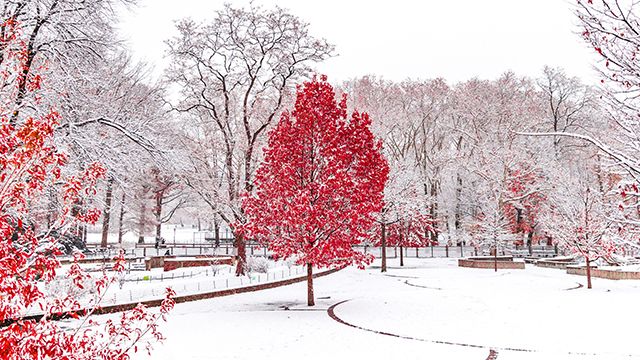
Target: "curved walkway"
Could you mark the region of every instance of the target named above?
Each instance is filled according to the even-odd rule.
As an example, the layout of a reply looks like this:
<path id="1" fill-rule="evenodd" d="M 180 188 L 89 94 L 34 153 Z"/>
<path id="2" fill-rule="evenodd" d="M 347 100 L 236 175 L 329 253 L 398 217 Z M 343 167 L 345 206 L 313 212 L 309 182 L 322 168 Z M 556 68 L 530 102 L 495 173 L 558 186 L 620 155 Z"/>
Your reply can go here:
<path id="1" fill-rule="evenodd" d="M 576 282 L 577 286 L 564 289 L 565 290 L 569 291 L 570 290 L 574 290 L 579 289 L 583 287 L 583 284 L 582 284 L 578 282 Z"/>
<path id="2" fill-rule="evenodd" d="M 442 288 L 436 287 L 432 287 L 410 283 L 407 279 L 404 283 L 407 285 L 414 287 L 422 288 L 426 289 L 435 290 L 443 290 Z"/>
<path id="3" fill-rule="evenodd" d="M 539 350 L 522 348 L 500 347 L 451 341 L 430 339 L 420 338 L 371 329 L 350 323 L 337 316 L 335 313 L 335 309 L 342 304 L 351 301 L 351 299 L 347 299 L 334 304 L 327 309 L 327 313 L 330 318 L 339 323 L 346 326 L 360 330 L 386 336 L 429 343 L 463 347 L 486 349 L 490 351 L 490 356 L 492 355 L 497 356 L 497 351 L 506 351 L 530 353 L 536 353 L 540 352 Z M 600 358 L 607 358 L 604 354 L 580 352 L 565 352 L 569 355 L 592 356 L 596 356 Z M 638 357 L 639 355 L 626 354 L 625 357 L 634 358 Z"/>
<path id="4" fill-rule="evenodd" d="M 342 319 L 335 314 L 335 308 L 342 304 L 343 304 L 351 300 L 344 300 L 333 305 L 326 310 L 329 317 L 341 324 L 357 329 L 382 335 L 394 337 L 409 340 L 413 340 L 430 343 L 475 348 L 499 350 L 504 350 L 520 352 L 536 352 L 535 350 L 515 348 L 510 348 L 492 347 L 484 345 L 470 344 L 466 343 L 438 340 L 420 338 L 396 334 L 388 332 L 370 329 L 353 324 L 350 323 Z"/>

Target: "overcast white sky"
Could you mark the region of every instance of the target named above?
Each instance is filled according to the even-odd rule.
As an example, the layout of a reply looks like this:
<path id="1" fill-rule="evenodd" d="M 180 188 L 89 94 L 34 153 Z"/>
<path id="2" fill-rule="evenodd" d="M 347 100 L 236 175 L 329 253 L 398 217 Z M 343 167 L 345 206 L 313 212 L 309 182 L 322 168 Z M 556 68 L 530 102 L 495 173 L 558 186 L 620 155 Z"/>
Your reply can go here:
<path id="1" fill-rule="evenodd" d="M 268 7 L 276 5 L 286 8 L 310 24 L 311 34 L 325 38 L 335 45 L 338 55 L 317 67 L 319 71 L 328 75 L 330 80 L 337 81 L 368 74 L 375 74 L 393 80 L 442 77 L 451 83 L 475 77 L 493 79 L 508 69 L 518 74 L 538 77 L 544 64 L 563 67 L 569 74 L 581 77 L 587 82 L 596 82 L 597 76 L 592 69 L 595 57 L 576 33 L 579 29 L 571 8 L 573 1 L 559 0 L 406 0 L 381 1 L 377 0 L 334 0 L 314 1 L 292 0 L 255 0 L 254 3 Z M 174 34 L 173 20 L 189 16 L 199 21 L 213 18 L 215 10 L 222 7 L 225 0 L 140 0 L 140 6 L 122 15 L 121 34 L 133 51 L 136 58 L 144 60 L 153 65 L 158 73 L 166 66 L 163 41 Z M 232 4 L 239 6 L 249 4 L 248 0 L 233 0 Z"/>

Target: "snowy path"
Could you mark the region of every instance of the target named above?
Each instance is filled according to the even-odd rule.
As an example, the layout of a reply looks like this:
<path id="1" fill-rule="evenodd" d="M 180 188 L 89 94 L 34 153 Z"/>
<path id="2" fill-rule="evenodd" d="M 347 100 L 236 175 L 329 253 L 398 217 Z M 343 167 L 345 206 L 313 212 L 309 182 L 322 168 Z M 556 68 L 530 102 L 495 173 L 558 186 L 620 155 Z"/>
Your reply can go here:
<path id="1" fill-rule="evenodd" d="M 392 268 L 388 275 L 380 274 L 378 268 L 361 271 L 351 268 L 315 280 L 317 305 L 311 309 L 305 306 L 305 283 L 300 283 L 280 288 L 222 298 L 177 305 L 168 322 L 161 327 L 168 340 L 163 344 L 157 344 L 152 359 L 332 359 L 353 358 L 380 359 L 486 359 L 492 346 L 498 350 L 498 359 L 619 359 L 640 358 L 634 328 L 640 321 L 640 315 L 634 310 L 640 290 L 640 283 L 630 281 L 618 282 L 596 279 L 593 291 L 577 287 L 582 278 L 565 274 L 560 270 L 529 267 L 525 270 L 498 271 L 456 268 L 454 259 L 411 260 L 405 269 Z M 359 328 L 347 326 L 331 318 L 327 310 L 332 306 L 336 317 Z M 135 359 L 147 359 L 147 355 L 138 355 Z"/>

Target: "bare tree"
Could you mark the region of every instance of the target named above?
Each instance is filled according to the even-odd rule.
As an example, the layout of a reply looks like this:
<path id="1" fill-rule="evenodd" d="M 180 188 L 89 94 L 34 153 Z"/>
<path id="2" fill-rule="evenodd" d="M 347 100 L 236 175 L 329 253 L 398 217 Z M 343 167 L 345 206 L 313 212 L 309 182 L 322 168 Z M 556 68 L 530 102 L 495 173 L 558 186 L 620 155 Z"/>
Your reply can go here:
<path id="1" fill-rule="evenodd" d="M 219 161 L 210 162 L 221 165 L 224 176 L 221 187 L 206 188 L 206 183 L 190 182 L 199 194 L 204 195 L 205 201 L 221 203 L 214 210 L 230 227 L 244 221 L 244 216 L 240 203 L 241 193 L 251 192 L 254 173 L 259 157 L 260 145 L 264 143 L 266 131 L 280 112 L 292 89 L 294 82 L 310 72 L 309 64 L 323 60 L 332 54 L 333 47 L 324 40 L 317 39 L 309 34 L 307 24 L 281 8 L 268 9 L 252 6 L 247 9 L 228 6 L 217 12 L 214 20 L 200 25 L 188 19 L 178 22 L 177 27 L 179 35 L 167 42 L 172 63 L 166 74 L 167 80 L 180 91 L 180 100 L 174 105 L 174 109 L 185 114 L 192 127 L 199 128 L 197 136 L 204 136 L 215 140 L 216 151 L 208 151 L 207 147 L 198 149 L 194 156 L 219 156 Z M 238 256 L 237 275 L 244 274 L 245 241 L 240 234 L 235 234 Z"/>

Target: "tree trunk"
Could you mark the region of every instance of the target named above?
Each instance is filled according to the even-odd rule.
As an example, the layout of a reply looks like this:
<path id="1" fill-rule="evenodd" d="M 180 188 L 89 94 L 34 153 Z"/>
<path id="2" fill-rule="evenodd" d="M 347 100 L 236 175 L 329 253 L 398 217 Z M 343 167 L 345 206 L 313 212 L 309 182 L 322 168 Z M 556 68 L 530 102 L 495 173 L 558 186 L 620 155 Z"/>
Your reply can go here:
<path id="1" fill-rule="evenodd" d="M 308 306 L 314 306 L 315 304 L 314 298 L 313 279 L 312 263 L 307 263 L 307 290 L 308 302 Z"/>
<path id="2" fill-rule="evenodd" d="M 498 251 L 497 240 L 494 247 L 494 270 L 496 273 L 498 269 L 497 262 L 497 257 Z"/>
<path id="3" fill-rule="evenodd" d="M 123 237 L 124 233 L 124 222 L 125 206 L 126 194 L 123 190 L 123 192 L 120 205 L 119 222 L 118 237 L 118 244 L 122 244 Z"/>
<path id="4" fill-rule="evenodd" d="M 404 259 L 403 250 L 403 246 L 400 246 L 400 266 L 404 266 Z"/>
<path id="5" fill-rule="evenodd" d="M 381 272 L 387 272 L 387 267 L 386 246 L 386 224 L 383 222 L 381 225 Z"/>
<path id="6" fill-rule="evenodd" d="M 154 210 L 155 220 L 155 235 L 156 243 L 161 244 L 161 235 L 162 215 L 162 211 L 164 195 L 164 191 L 157 191 L 155 198 L 156 202 Z"/>
<path id="7" fill-rule="evenodd" d="M 110 177 L 107 183 L 107 186 L 105 198 L 105 206 L 103 214 L 103 221 L 102 230 L 101 247 L 105 249 L 108 245 L 108 237 L 110 224 L 111 212 L 112 199 L 113 191 L 113 185 L 114 181 L 113 177 Z"/>
<path id="8" fill-rule="evenodd" d="M 234 234 L 235 240 L 235 245 L 237 249 L 237 259 L 236 272 L 236 276 L 242 276 L 245 274 L 246 252 L 244 235 Z"/>
<path id="9" fill-rule="evenodd" d="M 49 200 L 48 204 L 47 219 L 47 230 L 50 230 L 53 225 L 54 221 L 55 214 L 57 213 L 58 209 L 58 202 L 56 196 L 55 189 L 52 185 L 48 190 Z"/>
<path id="10" fill-rule="evenodd" d="M 214 226 L 214 233 L 215 247 L 219 247 L 220 243 L 220 225 L 218 220 L 216 219 L 213 224 Z"/>
<path id="11" fill-rule="evenodd" d="M 587 256 L 586 258 L 586 267 L 587 283 L 587 287 L 588 289 L 592 289 L 591 274 L 591 269 L 590 260 Z"/>
<path id="12" fill-rule="evenodd" d="M 439 231 L 437 226 L 438 208 L 438 180 L 432 180 L 430 186 L 430 194 L 432 202 L 430 208 L 430 214 L 433 221 L 433 231 L 435 239 L 438 239 Z"/>
<path id="13" fill-rule="evenodd" d="M 146 218 L 146 214 L 147 208 L 146 199 L 143 194 L 141 202 L 139 217 L 138 231 L 139 231 L 138 243 L 140 244 L 144 244 L 144 238 Z M 144 189 L 143 188 L 143 193 L 144 195 L 146 193 Z"/>
<path id="14" fill-rule="evenodd" d="M 461 210 L 462 186 L 463 184 L 462 179 L 459 173 L 457 175 L 457 179 L 456 184 L 457 182 L 456 191 L 456 201 L 454 221 L 456 232 L 460 230 L 461 226 L 461 217 L 462 219 Z"/>

